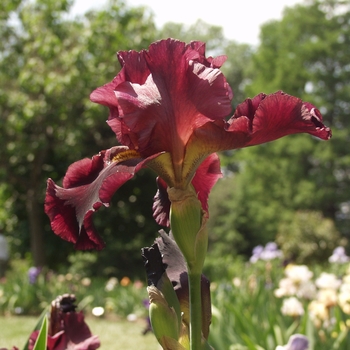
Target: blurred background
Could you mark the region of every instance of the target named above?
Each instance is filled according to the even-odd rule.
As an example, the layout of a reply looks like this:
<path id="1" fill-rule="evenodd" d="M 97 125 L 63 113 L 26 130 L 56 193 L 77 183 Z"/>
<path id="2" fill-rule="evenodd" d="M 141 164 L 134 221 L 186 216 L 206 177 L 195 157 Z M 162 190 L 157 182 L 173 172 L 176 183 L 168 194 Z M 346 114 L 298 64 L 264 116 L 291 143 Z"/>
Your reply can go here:
<path id="1" fill-rule="evenodd" d="M 71 163 L 117 144 L 115 136 L 106 123 L 108 109 L 89 101 L 89 95 L 97 87 L 111 80 L 120 71 L 115 51 L 147 48 L 150 43 L 161 38 L 173 37 L 184 41 L 199 40 L 207 42 L 207 55 L 227 54 L 228 58 L 222 69 L 234 91 L 233 108 L 245 99 L 261 92 L 269 93 L 281 90 L 315 104 L 322 112 L 325 124 L 333 129 L 333 140 L 324 143 L 307 135 L 289 136 L 270 144 L 221 154 L 224 176 L 212 191 L 210 202 L 210 240 L 206 272 L 211 279 L 219 278 L 227 266 L 238 259 L 247 260 L 256 245 L 277 242 L 286 260 L 301 263 L 325 263 L 335 247 L 348 245 L 350 215 L 350 159 L 349 148 L 350 126 L 350 1 L 324 0 L 294 1 L 280 3 L 277 9 L 270 6 L 259 7 L 257 2 L 237 14 L 234 6 L 212 9 L 213 23 L 200 17 L 200 12 L 185 6 L 176 21 L 164 22 L 168 17 L 141 2 L 107 1 L 98 6 L 80 1 L 76 4 L 68 0 L 2 0 L 0 15 L 0 229 L 7 242 L 9 261 L 25 261 L 28 266 L 43 267 L 56 272 L 81 271 L 92 276 L 144 278 L 143 264 L 140 255 L 140 247 L 152 245 L 159 229 L 152 217 L 152 202 L 156 189 L 153 173 L 145 170 L 123 186 L 114 197 L 109 210 L 100 209 L 93 219 L 107 246 L 102 252 L 75 252 L 71 244 L 55 237 L 43 209 L 46 181 L 49 177 L 59 184 Z"/>

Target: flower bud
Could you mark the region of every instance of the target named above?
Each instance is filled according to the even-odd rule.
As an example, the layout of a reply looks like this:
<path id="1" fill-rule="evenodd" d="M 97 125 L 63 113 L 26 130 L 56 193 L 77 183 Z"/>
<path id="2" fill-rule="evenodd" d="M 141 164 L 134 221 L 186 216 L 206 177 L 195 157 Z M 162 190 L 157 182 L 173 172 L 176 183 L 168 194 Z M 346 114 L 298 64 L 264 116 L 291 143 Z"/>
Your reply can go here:
<path id="1" fill-rule="evenodd" d="M 177 341 L 179 337 L 179 321 L 176 312 L 174 308 L 169 306 L 162 292 L 154 286 L 149 286 L 147 289 L 149 296 L 150 301 L 149 314 L 153 330 L 158 342 L 162 345 L 164 349 L 168 349 L 165 346 L 167 338 L 171 338 Z"/>

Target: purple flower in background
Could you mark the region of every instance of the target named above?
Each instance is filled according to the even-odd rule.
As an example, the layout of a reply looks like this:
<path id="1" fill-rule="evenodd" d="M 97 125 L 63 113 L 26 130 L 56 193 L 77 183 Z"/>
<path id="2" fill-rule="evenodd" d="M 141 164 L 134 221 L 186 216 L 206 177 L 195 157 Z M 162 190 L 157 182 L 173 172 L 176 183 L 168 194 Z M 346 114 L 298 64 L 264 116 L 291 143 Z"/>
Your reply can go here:
<path id="1" fill-rule="evenodd" d="M 149 299 L 144 299 L 142 303 L 143 303 L 144 307 L 148 310 L 149 309 L 149 305 L 150 305 Z"/>
<path id="2" fill-rule="evenodd" d="M 280 258 L 283 256 L 281 250 L 279 250 L 277 244 L 274 242 L 268 242 L 265 247 L 259 245 L 254 248 L 250 260 L 251 263 L 255 263 L 259 260 L 267 261 L 272 260 L 276 258 Z"/>
<path id="3" fill-rule="evenodd" d="M 255 263 L 259 260 L 262 253 L 264 249 L 265 248 L 261 245 L 257 245 L 259 246 L 254 247 L 252 253 L 252 255 L 250 259 L 250 262 Z"/>
<path id="4" fill-rule="evenodd" d="M 42 268 L 40 267 L 36 267 L 32 266 L 34 267 L 29 268 L 28 273 L 29 283 L 34 285 L 38 277 L 41 272 Z"/>
<path id="5" fill-rule="evenodd" d="M 281 258 L 282 256 L 282 251 L 278 249 L 278 247 L 276 243 L 274 242 L 271 242 L 267 243 L 261 255 L 261 259 L 264 260 L 271 260 L 277 258 Z"/>
<path id="6" fill-rule="evenodd" d="M 283 346 L 278 346 L 277 345 L 276 350 L 307 350 L 309 347 L 309 342 L 307 337 L 303 335 L 299 334 L 295 334 L 290 337 L 288 342 L 287 345 Z"/>
<path id="7" fill-rule="evenodd" d="M 150 318 L 148 315 L 145 319 L 146 323 L 146 326 L 143 331 L 142 334 L 145 335 L 150 332 L 153 332 L 151 323 Z M 144 299 L 142 303 L 143 303 L 144 307 L 148 310 L 150 305 L 149 299 Z"/>
<path id="8" fill-rule="evenodd" d="M 329 262 L 332 263 L 345 263 L 349 261 L 350 260 L 349 256 L 346 255 L 345 248 L 341 246 L 338 246 L 340 247 L 335 248 L 332 255 L 329 258 Z"/>

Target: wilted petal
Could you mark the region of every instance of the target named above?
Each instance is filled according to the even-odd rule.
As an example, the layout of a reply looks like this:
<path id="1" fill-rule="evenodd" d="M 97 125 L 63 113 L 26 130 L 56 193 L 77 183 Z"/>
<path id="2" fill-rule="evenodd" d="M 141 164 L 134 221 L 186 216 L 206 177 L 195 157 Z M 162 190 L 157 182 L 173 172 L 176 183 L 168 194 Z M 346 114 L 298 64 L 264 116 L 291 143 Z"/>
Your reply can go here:
<path id="1" fill-rule="evenodd" d="M 165 271 L 173 286 L 181 306 L 182 318 L 188 328 L 189 322 L 189 297 L 188 274 L 185 260 L 179 248 L 174 240 L 162 230 L 159 231 L 160 237 L 156 239 L 156 243 L 150 248 L 143 248 L 142 253 L 145 263 L 148 279 L 148 284 L 161 288 L 159 284 L 160 284 L 162 276 Z M 208 340 L 210 322 L 211 320 L 210 282 L 203 274 L 201 278 L 202 298 L 202 330 L 204 338 Z"/>
<path id="2" fill-rule="evenodd" d="M 160 231 L 160 237 L 156 239 L 156 244 L 158 245 L 161 256 L 162 262 L 166 267 L 166 273 L 172 283 L 179 300 L 183 314 L 183 321 L 189 325 L 189 291 L 187 267 L 183 256 L 175 241 L 168 235 L 164 231 Z M 209 333 L 209 328 L 211 320 L 211 309 L 210 286 L 209 280 L 203 275 L 201 276 L 202 312 L 202 329 L 203 335 L 207 340 Z"/>
<path id="3" fill-rule="evenodd" d="M 158 177 L 157 179 L 157 183 L 158 189 L 155 196 L 154 197 L 153 208 L 152 206 L 153 212 L 153 216 L 157 223 L 160 225 L 168 227 L 170 226 L 170 220 L 169 216 L 171 203 L 168 196 L 167 190 L 168 186 L 164 180 L 162 178 Z"/>
<path id="4" fill-rule="evenodd" d="M 50 219 L 52 229 L 57 235 L 66 240 L 75 243 L 76 249 L 102 249 L 104 245 L 102 240 L 95 229 L 92 219 L 92 214 L 103 205 L 108 207 L 112 196 L 117 189 L 133 176 L 137 171 L 141 169 L 148 160 L 144 160 L 132 154 L 131 158 L 126 147 L 114 147 L 95 156 L 91 159 L 85 159 L 72 164 L 69 168 L 63 182 L 64 187 L 58 187 L 50 178 L 48 181 L 45 203 L 45 211 Z"/>

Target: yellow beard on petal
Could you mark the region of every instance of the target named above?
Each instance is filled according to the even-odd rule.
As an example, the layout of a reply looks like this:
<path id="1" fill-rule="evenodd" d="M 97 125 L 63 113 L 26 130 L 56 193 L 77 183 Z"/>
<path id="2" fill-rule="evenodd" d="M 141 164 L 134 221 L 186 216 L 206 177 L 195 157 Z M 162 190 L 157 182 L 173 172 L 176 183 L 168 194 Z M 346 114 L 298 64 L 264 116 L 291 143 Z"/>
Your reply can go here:
<path id="1" fill-rule="evenodd" d="M 128 151 L 121 152 L 116 155 L 112 158 L 112 162 L 118 162 L 118 163 L 131 159 L 135 158 L 139 158 L 141 157 L 140 153 L 134 150 L 126 150 Z"/>

